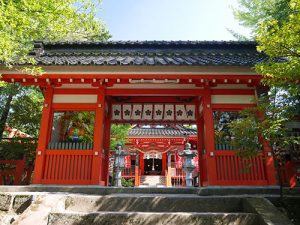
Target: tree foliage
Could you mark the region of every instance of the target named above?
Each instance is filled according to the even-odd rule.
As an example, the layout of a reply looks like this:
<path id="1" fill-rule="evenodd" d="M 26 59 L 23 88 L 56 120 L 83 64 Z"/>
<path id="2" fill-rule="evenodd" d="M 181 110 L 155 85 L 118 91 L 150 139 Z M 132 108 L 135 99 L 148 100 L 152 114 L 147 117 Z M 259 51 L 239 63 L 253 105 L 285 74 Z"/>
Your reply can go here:
<path id="1" fill-rule="evenodd" d="M 22 0 L 18 1 L 10 0 L 0 0 L 0 63 L 11 69 L 16 69 L 29 74 L 42 74 L 43 71 L 37 66 L 35 60 L 27 54 L 32 51 L 34 40 L 53 41 L 87 41 L 103 41 L 109 39 L 110 35 L 103 22 L 96 17 L 96 11 L 102 0 L 66 0 L 62 1 L 50 0 Z M 3 127 L 7 121 L 10 125 L 23 131 L 33 136 L 37 136 L 41 112 L 43 97 L 39 89 L 35 87 L 21 87 L 21 85 L 4 83 L 0 81 L 0 102 L 2 107 L 0 107 L 0 137 L 2 137 Z M 26 65 L 21 67 L 19 65 Z"/>
<path id="2" fill-rule="evenodd" d="M 286 87 L 288 86 L 289 90 L 293 90 L 294 94 L 299 94 L 299 84 L 297 83 L 300 78 L 300 0 L 292 0 L 290 3 L 290 13 L 287 20 L 283 21 L 274 18 L 266 19 L 259 24 L 256 37 L 259 44 L 258 46 L 258 50 L 268 55 L 270 59 L 267 63 L 263 63 L 256 66 L 257 71 L 263 75 L 267 84 Z"/>
<path id="3" fill-rule="evenodd" d="M 266 79 L 262 80 L 268 85 L 282 87 L 295 95 L 299 94 L 299 85 L 296 84 L 300 78 L 300 25 L 300 0 L 239 0 L 239 6 L 234 11 L 235 16 L 243 26 L 251 28 L 256 40 L 258 41 L 258 51 L 262 52 L 269 56 L 269 61 L 256 66 L 256 71 Z"/>
<path id="4" fill-rule="evenodd" d="M 257 156 L 257 155 L 260 151 L 262 147 L 262 145 L 259 141 L 259 137 L 258 135 L 260 131 L 259 126 L 257 119 L 254 114 L 249 112 L 250 111 L 245 111 L 240 114 L 244 116 L 244 118 L 232 121 L 229 125 L 230 132 L 231 132 L 233 137 L 231 140 L 231 144 L 234 148 L 238 150 L 237 153 L 240 157 L 248 158 L 252 156 Z"/>
<path id="5" fill-rule="evenodd" d="M 128 135 L 129 130 L 131 127 L 131 125 L 129 124 L 112 124 L 111 127 L 111 134 L 110 145 L 110 149 L 115 149 L 118 143 L 121 143 L 124 147 L 124 145 L 126 142 L 126 138 Z"/>
<path id="6" fill-rule="evenodd" d="M 257 106 L 243 110 L 241 113 L 243 117 L 230 123 L 230 129 L 235 138 L 232 141 L 232 145 L 239 149 L 242 156 L 250 157 L 259 153 L 262 147 L 261 143 L 263 139 L 268 142 L 272 150 L 277 158 L 278 162 L 283 163 L 285 158 L 283 157 L 290 149 L 290 144 L 300 144 L 299 137 L 291 137 L 291 131 L 286 126 L 288 122 L 292 120 L 294 115 L 299 109 L 299 101 L 287 93 L 273 89 L 269 94 L 258 99 Z"/>
<path id="7" fill-rule="evenodd" d="M 39 124 L 41 119 L 43 99 L 43 95 L 42 94 L 38 87 L 23 87 L 19 85 L 17 95 L 13 99 L 11 104 L 9 116 L 6 122 L 12 127 L 16 127 L 20 130 L 34 137 L 38 137 L 39 129 Z"/>
<path id="8" fill-rule="evenodd" d="M 300 71 L 300 0 L 269 0 L 265 1 L 259 0 L 240 0 L 239 8 L 235 10 L 235 15 L 242 25 L 252 28 L 254 34 L 258 43 L 257 50 L 269 56 L 269 61 L 256 65 L 256 71 L 263 76 L 262 82 L 270 87 L 271 91 L 269 97 L 264 97 L 263 101 L 259 100 L 258 104 L 262 104 L 259 110 L 266 111 L 266 116 L 263 123 L 259 122 L 259 131 L 264 137 L 267 140 L 274 143 L 280 143 L 274 140 L 284 134 L 284 124 L 288 119 L 292 119 L 294 115 L 300 114 L 299 107 L 299 95 L 300 91 L 299 87 Z M 280 141 L 281 145 L 286 142 Z M 257 111 L 257 107 L 252 110 Z"/>
<path id="9" fill-rule="evenodd" d="M 289 4 L 289 0 L 238 0 L 238 7 L 234 9 L 234 15 L 236 19 L 238 19 L 241 25 L 252 29 L 253 33 L 255 33 L 258 26 L 260 22 L 266 19 L 275 19 L 279 21 L 285 21 L 288 17 L 290 10 L 288 6 Z"/>
<path id="10" fill-rule="evenodd" d="M 66 41 L 89 40 L 96 41 L 107 40 L 110 36 L 107 30 L 101 21 L 96 18 L 96 7 L 93 0 L 66 0 L 62 1 L 50 0 L 23 0 L 19 1 L 7 0 L 0 0 L 0 60 L 10 67 L 14 64 L 18 63 L 27 63 L 34 64 L 34 59 L 29 57 L 28 54 L 33 48 L 33 40 L 54 41 L 58 41 L 62 40 Z M 37 72 L 27 67 L 25 71 L 29 73 L 33 73 Z"/>

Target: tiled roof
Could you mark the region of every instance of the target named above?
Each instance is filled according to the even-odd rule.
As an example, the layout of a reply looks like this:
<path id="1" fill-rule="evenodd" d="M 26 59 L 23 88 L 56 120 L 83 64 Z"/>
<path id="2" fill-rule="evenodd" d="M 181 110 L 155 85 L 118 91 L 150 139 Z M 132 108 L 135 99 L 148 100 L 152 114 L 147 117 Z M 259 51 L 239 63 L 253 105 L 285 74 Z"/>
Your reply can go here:
<path id="1" fill-rule="evenodd" d="M 31 54 L 35 57 L 38 63 L 44 65 L 193 65 L 197 66 L 210 65 L 226 65 L 241 66 L 246 65 L 251 66 L 267 59 L 266 55 L 256 52 L 256 42 L 222 41 L 110 41 L 106 42 L 57 42 L 53 43 L 43 42 L 36 42 L 34 50 Z"/>
<path id="2" fill-rule="evenodd" d="M 185 136 L 197 135 L 197 131 L 195 129 L 191 129 L 183 127 L 183 126 L 178 125 L 175 127 L 164 127 L 160 128 L 156 127 L 147 128 L 143 127 L 139 127 L 137 126 L 129 130 L 129 137 L 132 136 L 155 136 L 155 137 L 159 136 L 163 137 L 166 136 L 170 137 L 171 136 L 177 136 L 175 137 L 182 136 L 182 137 Z"/>

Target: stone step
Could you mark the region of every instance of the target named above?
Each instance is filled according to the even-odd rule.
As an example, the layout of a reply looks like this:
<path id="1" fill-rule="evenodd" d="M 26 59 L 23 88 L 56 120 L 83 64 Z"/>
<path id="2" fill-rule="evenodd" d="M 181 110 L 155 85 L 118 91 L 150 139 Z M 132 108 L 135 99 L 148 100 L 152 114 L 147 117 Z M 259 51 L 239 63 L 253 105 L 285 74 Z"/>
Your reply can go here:
<path id="1" fill-rule="evenodd" d="M 236 197 L 206 197 L 194 195 L 144 195 L 129 195 L 119 194 L 121 195 L 99 196 L 73 195 L 65 198 L 65 209 L 70 211 L 83 212 L 107 211 L 132 212 L 243 212 L 243 203 L 242 198 Z"/>
<path id="2" fill-rule="evenodd" d="M 149 176 L 141 176 L 141 185 L 155 186 L 160 185 L 165 185 L 165 177 L 163 176 L 147 175 Z"/>
<path id="3" fill-rule="evenodd" d="M 66 212 L 64 213 L 50 213 L 48 220 L 48 225 L 62 225 L 60 224 L 69 225 L 83 225 L 87 224 L 92 225 L 142 225 L 181 225 L 185 224 L 194 225 L 226 225 L 230 224 L 249 225 L 255 225 L 259 224 L 258 217 L 257 215 L 250 213 L 177 213 L 159 213 L 131 212 L 133 213 L 125 212 L 110 212 L 78 213 Z"/>
<path id="4" fill-rule="evenodd" d="M 208 196 L 217 195 L 221 196 L 236 195 L 245 195 L 268 196 L 279 196 L 279 186 L 255 186 L 250 187 L 244 186 L 239 186 L 229 187 L 223 186 L 194 188 L 194 187 L 189 188 L 185 187 L 153 188 L 126 188 L 104 187 L 97 185 L 75 185 L 38 185 L 16 186 L 4 186 L 0 186 L 0 192 L 17 192 L 22 193 L 31 192 L 62 193 L 92 194 L 95 195 L 106 195 L 118 193 L 130 193 L 134 194 L 138 193 L 142 194 L 146 194 L 150 193 L 155 194 L 196 194 L 204 196 Z M 292 189 L 288 188 L 284 188 L 284 192 L 288 195 L 300 195 L 300 188 L 296 188 Z"/>

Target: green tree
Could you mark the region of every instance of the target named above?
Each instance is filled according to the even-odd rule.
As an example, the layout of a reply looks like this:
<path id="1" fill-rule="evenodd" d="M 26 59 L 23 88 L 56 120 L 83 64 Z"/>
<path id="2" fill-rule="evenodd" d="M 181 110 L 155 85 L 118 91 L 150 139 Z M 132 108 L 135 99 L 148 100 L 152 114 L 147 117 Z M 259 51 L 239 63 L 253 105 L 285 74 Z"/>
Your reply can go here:
<path id="1" fill-rule="evenodd" d="M 34 75 L 38 74 L 42 74 L 42 70 L 37 66 L 35 60 L 27 54 L 33 50 L 33 46 L 34 40 L 53 41 L 88 41 L 105 41 L 111 36 L 102 21 L 96 18 L 96 10 L 102 0 L 98 0 L 96 6 L 92 0 L 67 0 L 63 1 L 49 0 L 24 0 L 20 1 L 6 0 L 0 0 L 0 60 L 6 67 Z M 43 97 L 37 88 L 33 87 L 21 87 L 15 84 L 7 84 L 0 81 L 1 103 L 4 107 L 0 107 L 0 139 L 2 136 L 4 126 L 6 122 L 10 122 L 14 126 L 32 135 L 37 135 L 38 126 Z M 21 64 L 26 66 L 21 67 L 16 67 Z"/>
<path id="2" fill-rule="evenodd" d="M 275 86 L 283 86 L 293 94 L 298 95 L 300 90 L 298 84 L 300 77 L 300 0 L 292 0 L 290 3 L 290 13 L 287 20 L 283 21 L 272 18 L 263 20 L 258 26 L 256 38 L 258 42 L 258 50 L 267 54 L 270 58 L 268 62 L 260 64 L 256 66 L 257 71 L 263 75 L 267 84 Z"/>
<path id="3" fill-rule="evenodd" d="M 96 6 L 92 0 L 66 0 L 62 1 L 50 0 L 24 0 L 20 1 L 6 0 L 0 0 L 0 61 L 4 62 L 8 67 L 18 63 L 29 63 L 34 64 L 34 60 L 27 55 L 33 48 L 33 40 L 54 41 L 58 41 L 62 40 L 67 41 L 89 40 L 96 41 L 100 41 L 107 40 L 110 36 L 106 28 L 100 20 L 96 18 Z M 28 72 L 35 73 L 29 68 L 24 68 Z"/>
<path id="4" fill-rule="evenodd" d="M 9 124 L 11 127 L 16 128 L 34 137 L 38 137 L 40 119 L 41 119 L 42 108 L 43 100 L 43 96 L 41 92 L 38 87 L 31 87 L 29 88 L 16 84 L 12 85 L 8 85 L 7 87 L 12 87 L 11 91 L 6 89 L 5 93 L 1 94 L 0 100 L 2 103 L 2 100 L 8 102 L 7 100 L 12 97 L 9 108 L 9 114 L 5 122 Z M 4 111 L 4 108 L 0 110 L 0 111 Z"/>
<path id="5" fill-rule="evenodd" d="M 291 95 L 281 90 L 279 91 L 274 87 L 269 94 L 258 99 L 257 106 L 255 107 L 246 109 L 241 112 L 243 118 L 230 123 L 229 127 L 231 132 L 235 138 L 230 142 L 234 147 L 239 150 L 237 153 L 243 157 L 249 157 L 256 156 L 261 152 L 262 140 L 265 140 L 270 147 L 275 159 L 275 167 L 276 167 L 280 185 L 280 194 L 282 198 L 282 189 L 281 168 L 285 163 L 286 155 L 298 155 L 298 152 L 292 152 L 293 148 L 289 148 L 293 145 L 300 145 L 300 137 L 293 136 L 290 129 L 287 128 L 287 123 L 292 120 L 296 112 L 299 111 L 299 101 Z"/>
<path id="6" fill-rule="evenodd" d="M 121 143 L 124 147 L 124 145 L 126 142 L 126 138 L 128 135 L 129 129 L 130 131 L 131 125 L 129 124 L 112 124 L 111 127 L 111 134 L 110 145 L 110 149 L 115 149 L 118 143 Z"/>
<path id="7" fill-rule="evenodd" d="M 299 138 L 290 135 L 286 125 L 288 121 L 293 120 L 295 115 L 300 115 L 299 96 L 300 90 L 299 86 L 300 72 L 300 0 L 269 0 L 265 1 L 259 0 L 240 0 L 239 9 L 235 11 L 236 18 L 239 19 L 242 25 L 252 28 L 253 32 L 258 43 L 257 50 L 269 56 L 269 60 L 255 66 L 257 72 L 263 76 L 262 82 L 270 87 L 269 95 L 258 100 L 258 106 L 247 110 L 242 113 L 246 116 L 243 120 L 237 121 L 231 124 L 231 128 L 236 137 L 232 144 L 249 155 L 257 153 L 254 146 L 258 144 L 257 134 L 259 135 L 270 144 L 275 160 L 280 186 L 280 194 L 282 198 L 282 182 L 280 168 L 285 164 L 285 156 L 291 144 L 300 145 Z M 249 135 L 248 146 L 242 141 L 245 134 L 240 131 L 247 126 L 252 128 L 246 135 Z M 258 112 L 265 112 L 264 116 L 260 118 L 256 117 Z M 300 154 L 299 153 L 289 153 L 293 154 Z"/>
<path id="8" fill-rule="evenodd" d="M 234 9 L 234 16 L 239 20 L 241 25 L 251 28 L 256 40 L 258 41 L 258 51 L 265 53 L 269 56 L 269 61 L 256 66 L 256 71 L 261 74 L 266 78 L 262 81 L 267 85 L 281 87 L 287 91 L 290 91 L 292 95 L 299 95 L 299 86 L 297 83 L 300 78 L 299 60 L 300 54 L 300 36 L 299 32 L 300 28 L 300 0 L 239 0 L 239 4 L 238 8 Z"/>
<path id="9" fill-rule="evenodd" d="M 290 12 L 289 5 L 289 0 L 238 0 L 238 7 L 232 9 L 235 17 L 239 21 L 242 26 L 250 28 L 252 30 L 253 38 L 254 38 L 257 28 L 260 22 L 266 19 L 275 19 L 279 21 L 283 21 L 287 20 Z M 240 36 L 236 33 L 231 31 L 231 33 L 236 34 L 235 36 L 238 37 Z"/>

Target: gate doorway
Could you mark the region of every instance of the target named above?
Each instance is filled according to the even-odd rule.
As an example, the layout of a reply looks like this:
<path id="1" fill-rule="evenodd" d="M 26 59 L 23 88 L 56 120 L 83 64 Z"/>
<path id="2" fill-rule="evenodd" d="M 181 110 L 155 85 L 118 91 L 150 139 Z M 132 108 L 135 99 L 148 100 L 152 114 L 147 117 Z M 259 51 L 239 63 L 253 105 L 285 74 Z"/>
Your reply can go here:
<path id="1" fill-rule="evenodd" d="M 144 182 L 139 183 L 139 180 L 148 176 L 157 177 L 161 180 L 171 180 L 168 186 L 172 186 L 173 180 L 184 181 L 185 174 L 183 168 L 183 160 L 179 155 L 184 149 L 187 142 L 192 143 L 193 151 L 198 151 L 199 138 L 197 134 L 197 120 L 200 98 L 199 96 L 186 96 L 182 97 L 176 96 L 125 96 L 111 96 L 109 100 L 108 111 L 108 120 L 110 124 L 118 125 L 131 124 L 129 134 L 123 147 L 127 154 L 125 158 L 125 167 L 122 176 L 123 178 L 134 180 L 136 187 Z M 194 174 L 195 178 L 199 176 L 199 157 L 194 159 L 197 166 Z M 134 161 L 135 165 L 129 163 Z"/>
<path id="2" fill-rule="evenodd" d="M 144 159 L 144 164 L 145 166 L 144 171 L 144 175 L 162 175 L 162 161 L 161 159 L 157 159 L 154 158 L 150 159 Z"/>

